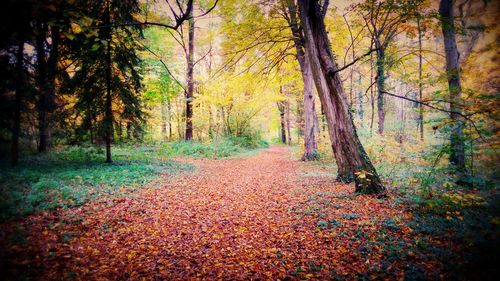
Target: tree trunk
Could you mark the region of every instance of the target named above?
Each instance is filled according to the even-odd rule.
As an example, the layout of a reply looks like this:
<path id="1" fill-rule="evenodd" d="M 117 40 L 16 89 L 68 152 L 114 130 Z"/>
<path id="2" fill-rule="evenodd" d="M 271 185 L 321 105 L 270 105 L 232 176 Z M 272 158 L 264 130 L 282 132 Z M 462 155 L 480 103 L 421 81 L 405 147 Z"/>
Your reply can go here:
<path id="1" fill-rule="evenodd" d="M 422 71 L 422 62 L 423 58 L 422 53 L 422 28 L 420 22 L 420 18 L 417 18 L 418 38 L 419 54 L 418 59 L 419 57 L 419 64 L 418 71 L 419 81 L 418 88 L 419 86 L 418 93 L 418 98 L 420 102 L 424 101 L 423 100 L 423 94 Z M 418 115 L 417 122 L 421 141 L 424 141 L 424 126 L 423 107 L 422 103 L 419 103 L 418 106 Z"/>
<path id="2" fill-rule="evenodd" d="M 113 130 L 112 100 L 111 91 L 112 68 L 111 47 L 111 27 L 107 27 L 107 47 L 106 62 L 107 66 L 106 75 L 106 87 L 105 110 L 105 132 L 106 154 L 106 163 L 112 163 L 111 152 L 111 145 Z M 107 8 L 106 25 L 109 26 L 110 24 L 110 0 L 108 0 L 107 4 Z"/>
<path id="3" fill-rule="evenodd" d="M 313 76 L 319 93 L 320 99 L 325 107 L 325 110 L 334 114 L 334 118 L 327 120 L 330 126 L 336 129 L 337 139 L 333 145 L 339 145 L 333 150 L 338 153 L 334 156 L 343 155 L 347 161 L 348 167 L 355 173 L 356 192 L 367 193 L 383 193 L 385 189 L 381 182 L 375 169 L 369 159 L 357 135 L 342 84 L 342 81 L 337 71 L 338 68 L 335 62 L 330 46 L 323 19 L 323 14 L 317 1 L 303 0 L 299 0 L 300 15 L 306 44 L 306 52 L 310 60 Z"/>
<path id="4" fill-rule="evenodd" d="M 286 128 L 285 113 L 285 109 L 284 102 L 279 102 L 278 105 L 279 112 L 280 114 L 280 124 L 281 142 L 284 144 L 286 144 L 286 139 L 287 141 L 286 134 Z"/>
<path id="5" fill-rule="evenodd" d="M 47 29 L 45 23 L 39 22 L 37 23 L 36 40 L 36 54 L 37 62 L 36 66 L 37 74 L 37 79 L 36 79 L 38 91 L 39 93 L 37 105 L 38 115 L 38 129 L 39 135 L 38 148 L 38 152 L 42 152 L 46 151 L 47 147 L 48 137 L 48 126 L 47 122 L 48 110 L 48 103 L 49 97 L 47 81 L 47 65 L 45 51 L 45 42 L 47 33 Z"/>
<path id="6" fill-rule="evenodd" d="M 364 108 L 363 101 L 362 81 L 361 73 L 359 73 L 358 81 L 357 102 L 357 111 L 358 117 L 360 121 L 360 126 L 363 127 Z"/>
<path id="7" fill-rule="evenodd" d="M 16 166 L 19 161 L 19 142 L 21 127 L 21 114 L 23 89 L 24 77 L 23 79 L 24 73 L 23 65 L 24 55 L 24 40 L 20 39 L 19 40 L 16 56 L 15 96 L 15 109 L 14 113 L 12 134 L 11 151 L 11 157 L 10 161 L 12 166 Z"/>
<path id="8" fill-rule="evenodd" d="M 446 63 L 446 69 L 449 89 L 450 109 L 451 113 L 450 116 L 453 122 L 452 129 L 450 136 L 451 148 L 450 161 L 457 169 L 461 173 L 465 172 L 465 148 L 463 134 L 464 121 L 461 115 L 461 106 L 463 105 L 462 96 L 462 91 L 460 79 L 459 54 L 456 41 L 453 10 L 453 0 L 440 0 L 439 12 L 441 21 L 444 40 Z"/>
<path id="9" fill-rule="evenodd" d="M 373 66 L 373 56 L 371 53 L 370 58 L 370 86 L 371 84 L 370 91 L 370 99 L 371 111 L 370 130 L 370 136 L 374 135 L 373 134 L 374 115 L 375 113 L 375 99 L 373 87 L 374 87 Z"/>
<path id="10" fill-rule="evenodd" d="M 313 91 L 314 83 L 310 67 L 310 63 L 306 55 L 305 56 L 303 37 L 302 31 L 299 29 L 298 22 L 296 15 L 296 8 L 294 0 L 289 0 L 288 5 L 288 9 L 290 16 L 290 25 L 296 50 L 296 57 L 299 63 L 303 82 L 303 93 L 304 115 L 305 122 L 304 135 L 304 153 L 302 157 L 302 161 L 308 161 L 317 160 L 319 156 L 317 149 L 316 132 L 319 131 L 316 113 L 314 96 Z"/>
<path id="11" fill-rule="evenodd" d="M 193 115 L 193 108 L 192 101 L 193 103 L 194 82 L 193 78 L 194 62 L 194 24 L 195 26 L 194 19 L 192 16 L 192 10 L 188 21 L 189 27 L 188 43 L 187 66 L 187 80 L 186 103 L 186 123 L 185 140 L 188 141 L 192 140 L 193 134 L 193 125 L 192 121 Z"/>
<path id="12" fill-rule="evenodd" d="M 290 147 L 291 143 L 291 124 L 290 107 L 290 102 L 288 99 L 285 103 L 286 119 L 287 137 L 287 143 Z"/>
<path id="13" fill-rule="evenodd" d="M 168 116 L 167 117 L 169 131 L 168 136 L 168 141 L 171 141 L 172 139 L 172 124 L 171 107 L 171 103 L 170 99 L 167 99 Z"/>
<path id="14" fill-rule="evenodd" d="M 378 124 L 378 133 L 382 135 L 384 133 L 385 117 L 384 101 L 385 81 L 385 50 L 381 46 L 377 51 L 376 69 L 377 79 L 377 102 Z"/>

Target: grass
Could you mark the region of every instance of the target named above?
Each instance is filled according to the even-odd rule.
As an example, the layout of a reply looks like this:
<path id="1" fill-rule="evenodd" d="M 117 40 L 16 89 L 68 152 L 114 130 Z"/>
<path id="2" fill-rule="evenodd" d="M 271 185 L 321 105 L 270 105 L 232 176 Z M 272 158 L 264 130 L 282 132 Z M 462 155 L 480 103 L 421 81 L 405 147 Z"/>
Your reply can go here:
<path id="1" fill-rule="evenodd" d="M 4 163 L 0 163 L 0 222 L 46 210 L 57 208 L 70 208 L 104 196 L 119 196 L 141 188 L 161 174 L 172 174 L 192 171 L 194 167 L 190 164 L 182 163 L 171 160 L 174 156 L 186 156 L 198 158 L 219 158 L 235 156 L 244 156 L 254 153 L 256 149 L 269 146 L 266 142 L 232 137 L 209 143 L 187 142 L 166 143 L 157 145 L 117 145 L 112 147 L 113 163 L 104 163 L 105 155 L 103 150 L 92 146 L 80 146 L 62 147 L 52 152 L 31 156 L 24 159 L 18 167 L 13 168 Z"/>
<path id="2" fill-rule="evenodd" d="M 2 221 L 42 211 L 60 207 L 65 208 L 77 206 L 103 196 L 115 196 L 136 190 L 141 188 L 160 174 L 169 174 L 192 171 L 194 167 L 189 164 L 168 160 L 164 155 L 156 153 L 156 149 L 144 147 L 122 147 L 115 149 L 114 163 L 104 163 L 104 152 L 93 147 L 69 147 L 59 151 L 30 157 L 14 168 L 3 164 L 1 168 L 0 177 L 0 220 Z"/>

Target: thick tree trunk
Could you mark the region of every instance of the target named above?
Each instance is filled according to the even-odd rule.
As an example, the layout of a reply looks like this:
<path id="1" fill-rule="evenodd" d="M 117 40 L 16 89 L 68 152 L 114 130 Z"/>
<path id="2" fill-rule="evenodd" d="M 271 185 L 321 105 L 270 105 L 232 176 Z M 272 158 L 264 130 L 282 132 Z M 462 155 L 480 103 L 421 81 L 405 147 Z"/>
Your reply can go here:
<path id="1" fill-rule="evenodd" d="M 317 149 L 316 132 L 319 131 L 316 113 L 314 96 L 313 92 L 314 82 L 310 67 L 310 62 L 305 54 L 304 47 L 303 36 L 302 32 L 299 28 L 296 12 L 295 0 L 288 0 L 288 9 L 290 16 L 290 25 L 296 50 L 296 57 L 299 63 L 303 82 L 303 94 L 304 116 L 305 125 L 304 126 L 304 153 L 302 157 L 302 161 L 308 161 L 317 160 L 319 156 Z"/>
<path id="2" fill-rule="evenodd" d="M 382 135 L 384 133 L 385 117 L 384 99 L 385 83 L 386 78 L 385 75 L 385 51 L 382 46 L 378 48 L 377 55 L 376 65 L 377 83 L 377 102 L 378 124 L 378 133 Z"/>
<path id="3" fill-rule="evenodd" d="M 459 54 L 456 41 L 452 0 L 440 0 L 439 13 L 441 18 L 442 30 L 444 41 L 446 61 L 446 69 L 449 89 L 450 109 L 451 112 L 450 116 L 453 122 L 453 125 L 450 137 L 451 147 L 450 161 L 452 165 L 455 165 L 459 172 L 465 172 L 465 148 L 463 134 L 464 121 L 461 115 L 461 106 L 463 105 L 462 96 L 462 91 L 460 79 Z"/>
<path id="4" fill-rule="evenodd" d="M 21 127 L 21 108 L 22 108 L 24 75 L 23 63 L 24 57 L 24 40 L 19 39 L 16 55 L 16 64 L 15 87 L 15 108 L 13 122 L 12 134 L 10 162 L 12 166 L 16 166 L 19 161 L 19 142 Z"/>
<path id="5" fill-rule="evenodd" d="M 423 100 L 423 92 L 422 71 L 422 62 L 423 58 L 422 51 L 422 29 L 419 18 L 417 18 L 418 37 L 419 53 L 419 65 L 418 70 L 419 74 L 419 83 L 418 98 L 420 102 L 424 101 Z M 421 141 L 424 141 L 424 126 L 423 107 L 422 103 L 419 103 L 418 106 L 418 115 L 417 122 Z"/>
<path id="6" fill-rule="evenodd" d="M 106 37 L 107 35 L 106 65 L 107 63 L 106 76 L 106 87 L 105 110 L 105 134 L 106 156 L 106 163 L 112 163 L 111 150 L 111 145 L 113 130 L 112 100 L 111 91 L 112 68 L 111 45 L 112 38 L 111 37 L 111 27 L 108 27 Z M 110 4 L 108 0 L 107 7 L 106 25 L 109 26 L 110 22 Z"/>
<path id="7" fill-rule="evenodd" d="M 187 80 L 186 103 L 186 123 L 185 140 L 188 141 L 192 140 L 193 134 L 193 125 L 192 121 L 193 115 L 193 102 L 194 82 L 193 78 L 194 62 L 194 32 L 195 24 L 194 19 L 192 16 L 192 10 L 188 21 L 189 27 L 188 43 L 187 66 Z"/>
<path id="8" fill-rule="evenodd" d="M 306 44 L 306 51 L 311 63 L 311 67 L 313 75 L 320 98 L 325 108 L 325 113 L 328 111 L 334 114 L 333 120 L 328 119 L 329 127 L 335 129 L 337 140 L 333 145 L 338 146 L 333 150 L 337 152 L 335 156 L 340 155 L 344 157 L 349 167 L 355 174 L 356 191 L 363 193 L 383 193 L 385 189 L 381 182 L 375 169 L 369 159 L 357 135 L 342 84 L 342 81 L 336 69 L 338 69 L 333 57 L 324 24 L 323 18 L 323 14 L 317 1 L 303 0 L 299 0 L 300 16 Z"/>

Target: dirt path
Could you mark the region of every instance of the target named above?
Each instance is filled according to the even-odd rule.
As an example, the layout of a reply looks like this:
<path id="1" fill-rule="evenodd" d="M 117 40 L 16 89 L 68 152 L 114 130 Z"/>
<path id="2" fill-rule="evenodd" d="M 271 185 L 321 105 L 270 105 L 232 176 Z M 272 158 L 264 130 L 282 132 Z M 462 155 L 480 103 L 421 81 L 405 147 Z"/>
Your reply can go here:
<path id="1" fill-rule="evenodd" d="M 292 158 L 287 147 L 274 146 L 254 156 L 220 160 L 189 160 L 199 166 L 195 174 L 184 174 L 166 178 L 153 188 L 144 189 L 128 197 L 96 202 L 57 215 L 65 223 L 49 224 L 47 215 L 32 216 L 24 225 L 32 235 L 26 239 L 32 257 L 19 258 L 13 262 L 18 270 L 26 268 L 45 280 L 72 278 L 92 280 L 124 279 L 152 280 L 221 279 L 228 280 L 269 279 L 340 278 L 355 279 L 372 274 L 378 275 L 385 271 L 393 277 L 402 277 L 402 270 L 389 268 L 392 263 L 384 264 L 384 249 L 369 242 L 389 236 L 402 237 L 410 232 L 401 222 L 406 215 L 401 211 L 388 207 L 387 201 L 365 196 L 352 196 L 353 186 L 338 185 L 328 171 L 304 164 Z M 392 227 L 385 227 L 382 238 L 377 236 L 386 221 L 392 222 Z M 11 249 L 14 253 L 22 249 Z"/>

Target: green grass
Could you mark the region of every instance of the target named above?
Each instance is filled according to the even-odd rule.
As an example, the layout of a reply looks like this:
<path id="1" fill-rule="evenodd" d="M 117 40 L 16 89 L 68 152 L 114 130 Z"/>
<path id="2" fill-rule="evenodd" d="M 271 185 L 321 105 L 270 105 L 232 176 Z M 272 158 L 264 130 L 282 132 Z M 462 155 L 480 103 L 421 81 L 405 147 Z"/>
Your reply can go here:
<path id="1" fill-rule="evenodd" d="M 169 174 L 192 171 L 194 167 L 189 164 L 177 162 L 170 160 L 156 148 L 140 147 L 121 147 L 114 149 L 114 163 L 104 163 L 104 152 L 92 147 L 69 147 L 56 152 L 34 156 L 24 160 L 18 167 L 13 168 L 3 164 L 0 168 L 0 220 L 2 221 L 42 211 L 60 207 L 65 208 L 77 206 L 100 197 L 121 195 L 141 188 L 160 174 Z"/>
<path id="2" fill-rule="evenodd" d="M 251 155 L 258 148 L 269 146 L 266 142 L 232 137 L 209 143 L 187 142 L 166 143 L 158 145 L 117 145 L 112 148 L 113 163 L 105 163 L 105 154 L 103 150 L 92 146 L 77 146 L 63 147 L 49 153 L 25 157 L 19 166 L 14 168 L 9 166 L 5 163 L 0 163 L 0 221 L 11 219 L 50 209 L 73 207 L 104 196 L 118 196 L 142 188 L 160 174 L 170 174 L 193 171 L 192 165 L 171 160 L 174 156 L 188 156 L 198 158 L 216 158 Z"/>

